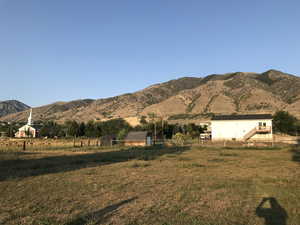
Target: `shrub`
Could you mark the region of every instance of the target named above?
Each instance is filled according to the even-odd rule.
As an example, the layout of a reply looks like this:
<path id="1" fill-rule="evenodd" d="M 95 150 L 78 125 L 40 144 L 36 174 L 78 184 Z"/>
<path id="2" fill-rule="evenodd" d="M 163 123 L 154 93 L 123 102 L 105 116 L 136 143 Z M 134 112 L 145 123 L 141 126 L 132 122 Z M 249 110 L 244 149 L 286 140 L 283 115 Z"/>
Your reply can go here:
<path id="1" fill-rule="evenodd" d="M 182 146 L 191 138 L 187 135 L 185 135 L 181 133 L 176 133 L 172 138 L 172 140 L 174 144 L 179 146 L 180 145 Z"/>

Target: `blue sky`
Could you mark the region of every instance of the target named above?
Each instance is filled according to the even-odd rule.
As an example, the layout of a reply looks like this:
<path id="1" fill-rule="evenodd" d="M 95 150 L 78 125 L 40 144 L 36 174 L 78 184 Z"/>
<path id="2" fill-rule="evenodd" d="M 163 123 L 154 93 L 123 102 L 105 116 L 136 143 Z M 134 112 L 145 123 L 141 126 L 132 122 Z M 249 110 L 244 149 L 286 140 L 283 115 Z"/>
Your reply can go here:
<path id="1" fill-rule="evenodd" d="M 1 83 L 0 100 L 16 99 L 32 106 L 37 106 L 58 101 L 65 101 L 83 98 L 102 98 L 135 91 L 153 84 L 185 76 L 195 76 L 199 77 L 215 73 L 223 73 L 239 71 L 252 72 L 262 72 L 272 68 L 300 76 L 300 0 L 206 0 L 185 1 L 169 0 L 108 0 L 0 0 L 0 73 Z"/>

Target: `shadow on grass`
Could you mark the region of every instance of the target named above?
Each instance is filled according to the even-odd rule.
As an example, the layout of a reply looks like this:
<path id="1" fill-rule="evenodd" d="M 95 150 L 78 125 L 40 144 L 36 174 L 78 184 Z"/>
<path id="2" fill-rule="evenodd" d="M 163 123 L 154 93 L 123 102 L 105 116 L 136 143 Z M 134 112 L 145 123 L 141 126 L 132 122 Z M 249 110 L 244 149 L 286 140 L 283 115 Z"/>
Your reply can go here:
<path id="1" fill-rule="evenodd" d="M 79 216 L 79 217 L 69 222 L 64 224 L 65 225 L 76 225 L 95 224 L 99 224 L 103 223 L 108 220 L 117 209 L 123 205 L 127 204 L 137 199 L 137 197 L 133 197 L 135 198 L 128 199 L 115 204 L 109 206 L 95 212 L 90 213 L 83 216 Z"/>
<path id="2" fill-rule="evenodd" d="M 278 151 L 283 149 L 283 147 L 281 146 L 246 146 L 215 146 L 211 145 L 207 146 L 203 145 L 198 145 L 194 148 L 196 148 L 200 150 L 217 150 L 215 151 L 223 150 L 251 150 L 256 151 L 256 150 L 260 151 L 264 150 L 269 151 Z"/>
<path id="3" fill-rule="evenodd" d="M 94 167 L 116 163 L 124 162 L 136 159 L 145 161 L 152 160 L 156 159 L 156 158 L 165 154 L 181 154 L 182 152 L 191 149 L 188 147 L 151 147 L 139 148 L 135 147 L 130 149 L 114 151 L 104 152 L 97 152 L 85 154 L 64 155 L 48 157 L 34 159 L 6 159 L 2 157 L 3 160 L 0 160 L 0 181 L 9 180 L 7 179 L 23 178 L 33 176 L 77 170 L 78 169 L 85 168 Z"/>
<path id="4" fill-rule="evenodd" d="M 300 146 L 298 145 L 299 146 L 294 146 L 291 151 L 292 153 L 292 160 L 296 162 L 299 162 L 300 164 Z"/>
<path id="5" fill-rule="evenodd" d="M 286 211 L 278 202 L 275 198 L 271 197 L 272 198 L 263 198 L 261 202 L 256 209 L 256 214 L 257 216 L 265 219 L 265 225 L 286 225 L 287 223 L 287 221 L 288 215 Z M 268 202 L 269 202 L 270 208 L 268 208 L 262 207 Z"/>

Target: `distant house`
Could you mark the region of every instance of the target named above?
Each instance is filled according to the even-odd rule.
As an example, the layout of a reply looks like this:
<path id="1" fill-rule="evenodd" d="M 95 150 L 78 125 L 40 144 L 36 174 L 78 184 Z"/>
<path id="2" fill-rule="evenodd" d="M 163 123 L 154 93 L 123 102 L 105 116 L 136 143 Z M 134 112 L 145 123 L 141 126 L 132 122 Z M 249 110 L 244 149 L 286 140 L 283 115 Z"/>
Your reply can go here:
<path id="1" fill-rule="evenodd" d="M 35 138 L 37 135 L 37 129 L 33 127 L 32 122 L 32 108 L 30 111 L 30 115 L 29 115 L 27 124 L 18 129 L 19 130 L 15 133 L 15 137 L 20 138 L 25 138 L 30 137 Z"/>
<path id="2" fill-rule="evenodd" d="M 268 114 L 249 114 L 247 115 L 222 115 L 214 116 L 211 120 L 211 133 L 213 141 L 224 140 L 235 140 L 239 141 L 258 140 L 266 141 L 268 140 L 272 140 L 273 136 L 272 129 L 272 115 Z"/>
<path id="3" fill-rule="evenodd" d="M 125 146 L 148 146 L 152 145 L 152 140 L 151 136 L 148 132 L 144 131 L 139 131 L 137 132 L 129 132 L 127 136 L 124 141 Z"/>

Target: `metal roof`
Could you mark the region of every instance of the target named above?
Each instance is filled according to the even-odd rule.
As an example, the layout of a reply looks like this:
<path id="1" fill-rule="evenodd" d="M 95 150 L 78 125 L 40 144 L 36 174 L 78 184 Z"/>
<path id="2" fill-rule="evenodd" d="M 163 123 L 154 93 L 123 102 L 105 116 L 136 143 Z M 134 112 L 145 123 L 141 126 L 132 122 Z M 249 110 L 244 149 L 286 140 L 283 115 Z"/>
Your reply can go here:
<path id="1" fill-rule="evenodd" d="M 272 119 L 272 115 L 270 114 L 245 114 L 243 115 L 219 115 L 213 116 L 211 120 L 249 120 L 266 119 Z"/>

